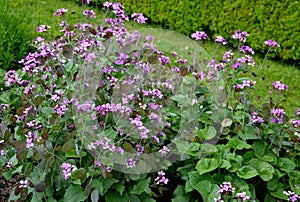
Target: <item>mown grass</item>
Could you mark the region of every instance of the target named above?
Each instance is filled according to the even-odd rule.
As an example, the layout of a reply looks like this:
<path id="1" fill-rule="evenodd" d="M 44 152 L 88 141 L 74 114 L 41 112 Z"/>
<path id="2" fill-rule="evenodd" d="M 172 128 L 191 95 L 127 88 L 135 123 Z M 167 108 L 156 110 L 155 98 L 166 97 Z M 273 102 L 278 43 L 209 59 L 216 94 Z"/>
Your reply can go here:
<path id="1" fill-rule="evenodd" d="M 32 40 L 40 34 L 35 31 L 39 25 L 43 24 L 51 26 L 51 30 L 46 34 L 42 34 L 44 38 L 52 39 L 61 34 L 59 24 L 63 20 L 59 17 L 53 17 L 54 12 L 59 8 L 65 8 L 69 10 L 65 17 L 69 24 L 75 24 L 83 21 L 84 19 L 82 15 L 82 7 L 73 1 L 65 0 L 42 0 L 38 1 L 34 0 L 6 0 L 14 11 L 14 15 L 24 16 L 25 15 L 27 19 L 21 22 L 22 28 L 30 35 L 29 39 Z M 290 115 L 300 106 L 299 102 L 300 98 L 300 89 L 298 85 L 300 78 L 300 71 L 295 66 L 279 61 L 275 61 L 267 59 L 259 72 L 258 68 L 263 58 L 260 56 L 255 56 L 256 65 L 244 76 L 248 76 L 257 81 L 253 97 L 258 97 L 255 104 L 260 104 L 264 100 L 269 100 L 270 96 L 270 91 L 272 88 L 271 83 L 278 80 L 288 85 L 289 89 L 283 95 L 285 101 L 282 104 L 289 115 Z M 189 40 L 187 37 L 174 37 L 168 38 L 168 42 L 162 44 L 161 48 L 169 50 L 171 48 L 186 47 Z M 97 19 L 90 21 L 94 24 L 103 24 L 103 12 L 94 8 L 89 8 L 95 10 L 97 14 Z M 210 54 L 216 49 L 216 44 L 212 42 L 208 42 L 203 48 Z M 127 27 L 132 30 L 137 28 L 138 29 L 149 28 L 149 25 L 144 26 L 140 26 L 130 23 Z M 220 47 L 216 53 L 222 55 L 228 48 Z M 258 74 L 255 78 L 251 72 Z M 172 47 L 167 47 L 172 43 Z"/>

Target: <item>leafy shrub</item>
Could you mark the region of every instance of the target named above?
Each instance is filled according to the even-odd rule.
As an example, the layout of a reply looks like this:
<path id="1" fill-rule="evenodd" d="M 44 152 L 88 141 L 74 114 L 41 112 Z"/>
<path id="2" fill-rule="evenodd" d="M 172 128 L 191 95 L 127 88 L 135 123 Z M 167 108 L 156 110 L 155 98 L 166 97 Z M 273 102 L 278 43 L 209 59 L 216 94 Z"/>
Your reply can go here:
<path id="1" fill-rule="evenodd" d="M 189 35 L 195 30 L 204 30 L 210 34 L 208 35 L 212 38 L 219 34 L 227 38 L 236 30 L 247 30 L 251 35 L 251 39 L 249 39 L 249 45 L 256 51 L 264 51 L 263 43 L 263 39 L 268 38 L 276 39 L 281 44 L 282 48 L 278 54 L 273 53 L 268 56 L 273 58 L 276 56 L 286 60 L 295 61 L 299 61 L 300 53 L 300 49 L 298 45 L 300 42 L 299 30 L 300 25 L 299 2 L 290 0 L 282 2 L 266 0 L 257 2 L 255 1 L 248 2 L 243 0 L 233 1 L 229 0 L 221 1 L 210 0 L 206 1 L 191 1 L 187 0 L 183 1 L 173 0 L 162 1 L 156 0 L 126 0 L 122 1 L 128 13 L 141 12 L 151 19 L 152 23 L 161 25 L 165 28 L 168 28 L 184 34 Z M 100 5 L 106 1 L 97 0 L 94 5 Z"/>
<path id="2" fill-rule="evenodd" d="M 65 9 L 59 9 L 55 14 L 64 19 L 60 25 L 64 35 L 50 42 L 39 36 L 33 41 L 38 51 L 27 55 L 22 61 L 25 66 L 22 70 L 2 72 L 6 75 L 1 78 L 1 91 L 0 106 L 1 117 L 0 164 L 4 169 L 2 175 L 8 180 L 18 173 L 25 176 L 14 189 L 9 200 L 56 201 L 151 201 L 169 199 L 176 201 L 216 201 L 224 200 L 239 201 L 271 201 L 293 199 L 297 200 L 299 193 L 300 108 L 292 118 L 287 118 L 281 106 L 280 97 L 288 87 L 278 81 L 273 83 L 273 100 L 260 106 L 254 106 L 248 94 L 255 88 L 256 82 L 244 76 L 244 72 L 251 66 L 256 65 L 252 59 L 252 49 L 244 44 L 248 36 L 247 32 L 236 31 L 231 38 L 237 43 L 239 52 L 235 55 L 230 49 L 219 59 L 211 59 L 197 44 L 193 43 L 195 48 L 184 57 L 173 50 L 162 51 L 157 48 L 153 36 L 144 36 L 136 30 L 130 33 L 124 28 L 124 22 L 129 18 L 123 11 L 122 4 L 106 2 L 105 6 L 114 12 L 107 12 L 106 24 L 96 26 L 88 23 L 90 19 L 96 17 L 94 11 L 86 9 L 83 13 L 86 18 L 83 23 L 69 24 L 64 18 Z M 207 38 L 207 33 L 197 31 L 190 36 L 200 42 Z M 275 41 L 266 41 L 265 45 L 269 53 L 279 48 Z M 137 13 L 129 17 L 143 24 L 145 20 L 142 14 Z M 40 25 L 37 30 L 44 35 L 49 31 L 47 25 Z M 226 46 L 226 39 L 218 37 L 218 43 Z"/>

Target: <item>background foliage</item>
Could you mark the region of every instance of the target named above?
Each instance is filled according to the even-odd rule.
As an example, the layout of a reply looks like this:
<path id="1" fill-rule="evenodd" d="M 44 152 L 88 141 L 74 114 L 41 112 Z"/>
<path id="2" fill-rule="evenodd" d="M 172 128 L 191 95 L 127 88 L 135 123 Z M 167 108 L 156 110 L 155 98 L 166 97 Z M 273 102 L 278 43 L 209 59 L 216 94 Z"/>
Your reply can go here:
<path id="1" fill-rule="evenodd" d="M 251 34 L 251 38 L 248 42 L 251 47 L 256 51 L 263 50 L 263 42 L 267 39 L 272 39 L 277 41 L 283 48 L 277 53 L 269 56 L 274 58 L 278 57 L 285 60 L 300 62 L 300 35 L 298 34 L 300 30 L 300 5 L 298 1 L 290 0 L 281 1 L 273 0 L 248 1 L 238 0 L 234 1 L 230 0 L 206 0 L 201 1 L 179 0 L 167 0 L 163 1 L 157 0 L 121 0 L 127 13 L 141 12 L 151 19 L 151 23 L 157 24 L 184 34 L 189 35 L 196 30 L 202 30 L 208 32 L 211 38 L 216 35 L 221 35 L 228 39 L 234 31 L 239 29 L 244 30 Z M 95 0 L 94 5 L 102 6 L 102 4 L 106 0 Z"/>

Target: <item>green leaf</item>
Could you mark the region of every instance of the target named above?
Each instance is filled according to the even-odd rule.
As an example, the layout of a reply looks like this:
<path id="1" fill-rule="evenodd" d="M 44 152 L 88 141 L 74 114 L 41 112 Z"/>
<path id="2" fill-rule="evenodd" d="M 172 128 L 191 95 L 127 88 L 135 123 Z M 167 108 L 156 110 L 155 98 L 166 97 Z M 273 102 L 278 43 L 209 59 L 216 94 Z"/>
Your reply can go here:
<path id="1" fill-rule="evenodd" d="M 112 185 L 120 181 L 114 178 L 107 178 L 105 179 L 104 179 L 102 183 L 103 189 L 103 194 L 104 194 L 109 190 Z"/>
<path id="2" fill-rule="evenodd" d="M 257 157 L 262 160 L 265 161 L 275 164 L 277 163 L 277 156 L 271 151 L 269 147 L 270 147 L 266 142 L 259 140 L 257 141 L 255 141 L 252 145 L 252 147 L 255 152 L 256 157 Z"/>
<path id="3" fill-rule="evenodd" d="M 266 162 L 256 158 L 254 158 L 248 162 L 248 165 L 256 169 L 259 174 L 259 175 L 264 181 L 268 181 L 272 179 L 273 178 L 274 168 L 272 165 Z"/>
<path id="4" fill-rule="evenodd" d="M 230 162 L 226 160 L 222 159 L 221 161 L 220 168 L 222 168 L 229 169 L 231 166 Z"/>
<path id="5" fill-rule="evenodd" d="M 87 198 L 84 194 L 84 193 L 83 189 L 79 186 L 71 184 L 66 190 L 65 194 L 64 195 L 64 201 L 83 201 Z"/>
<path id="6" fill-rule="evenodd" d="M 196 165 L 196 169 L 200 175 L 201 175 L 205 173 L 209 172 L 216 169 L 218 166 L 218 161 L 216 159 L 210 158 L 203 158 L 199 160 Z"/>
<path id="7" fill-rule="evenodd" d="M 149 187 L 150 182 L 151 178 L 147 178 L 147 179 L 139 181 L 136 185 L 134 185 L 133 189 L 129 192 L 132 194 L 137 194 L 139 195 L 143 193 L 144 192 L 149 193 L 147 194 L 151 194 L 151 191 Z"/>
<path id="8" fill-rule="evenodd" d="M 216 136 L 217 132 L 215 128 L 211 126 L 210 126 L 205 137 L 205 140 L 209 140 Z"/>
<path id="9" fill-rule="evenodd" d="M 231 149 L 229 148 L 233 148 L 235 150 L 250 149 L 251 147 L 252 146 L 248 144 L 244 141 L 238 139 L 238 137 L 234 137 L 230 139 L 226 145 L 226 148 Z"/>
<path id="10" fill-rule="evenodd" d="M 231 166 L 228 170 L 231 172 L 235 172 L 239 169 L 240 169 L 242 165 L 243 157 L 239 155 L 237 155 L 233 153 L 228 153 L 227 155 L 226 153 L 225 159 L 229 161 L 231 165 Z"/>
<path id="11" fill-rule="evenodd" d="M 243 140 L 254 140 L 258 138 L 256 135 L 256 132 L 253 127 L 249 126 L 245 126 L 245 129 L 243 130 L 239 130 L 237 133 L 238 137 L 239 137 Z"/>
<path id="12" fill-rule="evenodd" d="M 295 169 L 296 165 L 293 161 L 287 158 L 279 158 L 278 161 L 277 166 L 278 166 L 280 170 L 287 172 L 285 173 L 289 173 L 291 172 Z"/>
<path id="13" fill-rule="evenodd" d="M 77 153 L 76 150 L 73 149 L 72 151 L 65 153 L 65 157 L 68 158 L 80 158 L 80 157 Z M 81 153 L 81 157 L 82 157 L 86 156 L 88 154 L 86 152 L 82 151 Z"/>
<path id="14" fill-rule="evenodd" d="M 125 186 L 121 183 L 116 184 L 115 187 L 114 185 L 115 189 L 120 193 L 121 197 L 125 189 Z"/>
<path id="15" fill-rule="evenodd" d="M 271 191 L 270 193 L 273 197 L 281 199 L 286 199 L 287 196 L 284 194 L 283 193 L 284 189 L 284 185 L 281 183 L 279 183 L 276 189 L 274 190 L 276 191 Z"/>
<path id="16" fill-rule="evenodd" d="M 245 179 L 249 179 L 254 177 L 258 175 L 258 172 L 252 167 L 248 166 L 244 166 L 237 171 L 237 175 L 241 178 Z"/>
<path id="17" fill-rule="evenodd" d="M 199 151 L 203 154 L 209 155 L 210 154 L 218 152 L 218 150 L 215 146 L 208 143 L 205 143 L 201 145 L 201 150 Z"/>
<path id="18" fill-rule="evenodd" d="M 130 200 L 127 194 L 123 196 L 121 196 L 119 192 L 114 192 L 110 191 L 106 194 L 105 195 L 105 202 L 126 202 L 130 201 Z"/>
<path id="19" fill-rule="evenodd" d="M 217 132 L 215 128 L 212 126 L 208 127 L 207 127 L 203 129 L 199 129 L 197 133 L 198 133 L 198 137 L 201 139 L 209 140 L 216 136 Z"/>
<path id="20" fill-rule="evenodd" d="M 193 156 L 197 156 L 199 155 L 200 145 L 199 143 L 191 143 L 188 148 L 186 152 L 187 154 Z"/>
<path id="21" fill-rule="evenodd" d="M 300 171 L 293 171 L 289 173 L 290 180 L 289 181 L 290 186 L 293 192 L 294 192 L 298 195 L 300 195 Z"/>
<path id="22" fill-rule="evenodd" d="M 212 184 L 210 181 L 206 180 L 205 180 L 200 182 L 195 186 L 196 190 L 200 193 L 203 199 L 203 201 L 214 201 L 214 198 L 217 198 L 219 194 L 215 193 L 219 190 L 219 186 L 215 184 Z"/>
<path id="23" fill-rule="evenodd" d="M 97 179 L 93 179 L 92 181 L 92 185 L 99 191 L 99 194 L 103 196 L 104 192 L 103 194 L 103 189 L 102 182 Z"/>
<path id="24" fill-rule="evenodd" d="M 273 191 L 277 188 L 279 184 L 278 179 L 277 177 L 273 177 L 270 181 L 267 182 L 267 188 L 272 191 Z"/>

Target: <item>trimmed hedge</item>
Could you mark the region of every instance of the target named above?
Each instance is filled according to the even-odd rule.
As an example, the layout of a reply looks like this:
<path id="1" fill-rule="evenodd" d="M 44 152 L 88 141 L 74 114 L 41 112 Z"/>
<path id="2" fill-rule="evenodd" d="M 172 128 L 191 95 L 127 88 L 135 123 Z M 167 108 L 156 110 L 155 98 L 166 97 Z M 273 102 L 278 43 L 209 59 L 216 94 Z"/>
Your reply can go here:
<path id="1" fill-rule="evenodd" d="M 248 1 L 242 0 L 204 0 L 200 1 L 182 0 L 122 0 L 121 2 L 125 7 L 125 9 L 128 13 L 141 12 L 149 18 L 151 23 L 158 24 L 165 28 L 171 29 L 183 34 L 189 35 L 196 30 L 203 30 L 207 32 L 212 39 L 217 35 L 221 35 L 226 38 L 230 38 L 234 31 L 239 29 L 243 31 L 247 31 L 251 36 L 247 44 L 257 51 L 264 50 L 263 42 L 267 39 L 271 39 L 276 41 L 281 45 L 281 49 L 278 53 L 268 56 L 277 57 L 286 60 L 300 62 L 300 2 L 293 0 L 287 0 L 283 1 L 273 0 L 262 0 L 258 1 L 252 0 Z M 104 0 L 94 0 L 94 5 L 101 7 Z"/>

